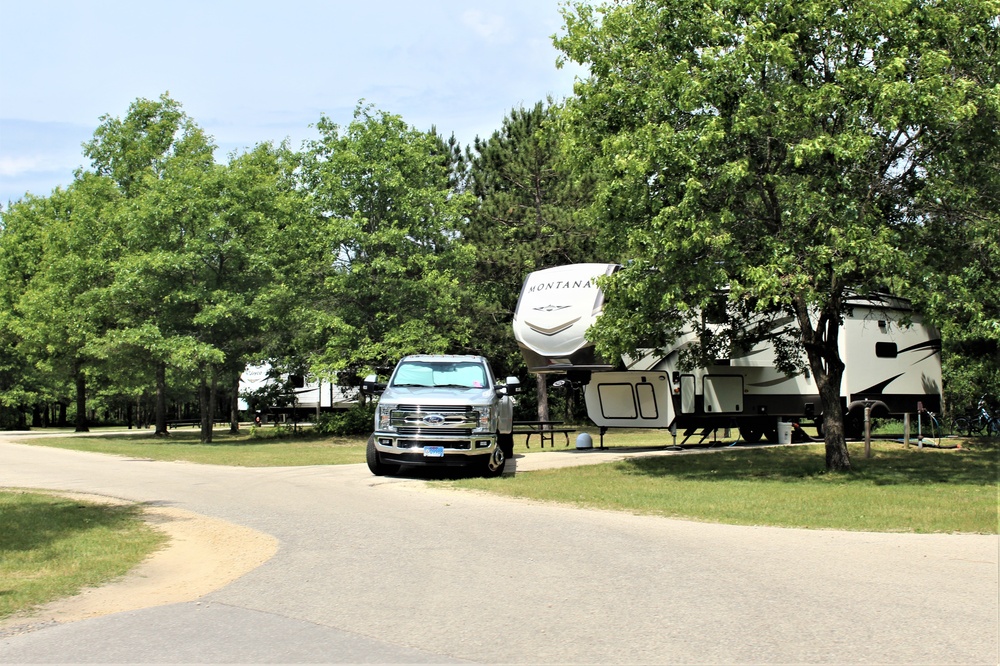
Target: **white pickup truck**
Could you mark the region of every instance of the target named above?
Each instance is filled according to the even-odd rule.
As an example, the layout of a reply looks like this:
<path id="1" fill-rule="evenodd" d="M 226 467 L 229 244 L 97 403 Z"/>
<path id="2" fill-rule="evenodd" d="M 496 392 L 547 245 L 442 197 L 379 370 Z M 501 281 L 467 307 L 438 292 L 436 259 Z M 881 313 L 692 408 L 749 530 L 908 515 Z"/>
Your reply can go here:
<path id="1" fill-rule="evenodd" d="M 413 355 L 400 359 L 387 384 L 376 384 L 370 388 L 381 393 L 375 416 L 374 431 L 367 444 L 367 463 L 372 473 L 379 476 L 394 473 L 402 466 L 467 466 L 486 476 L 501 476 L 507 459 L 513 456 L 513 395 L 521 390 L 517 377 L 508 377 L 505 384 L 498 384 L 486 359 L 480 356 L 452 355 Z"/>

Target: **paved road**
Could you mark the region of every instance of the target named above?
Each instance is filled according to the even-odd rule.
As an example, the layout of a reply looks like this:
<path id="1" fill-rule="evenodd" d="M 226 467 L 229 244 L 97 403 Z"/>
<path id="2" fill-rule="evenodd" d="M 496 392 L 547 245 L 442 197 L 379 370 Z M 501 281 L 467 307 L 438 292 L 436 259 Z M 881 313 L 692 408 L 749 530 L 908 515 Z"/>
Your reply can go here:
<path id="1" fill-rule="evenodd" d="M 990 536 L 896 535 L 723 526 L 585 510 L 428 488 L 420 481 L 375 479 L 361 466 L 246 469 L 144 461 L 0 442 L 0 485 L 89 492 L 176 507 L 236 523 L 273 535 L 281 542 L 277 555 L 258 569 L 200 600 L 47 627 L 0 639 L 0 663 L 152 663 L 157 662 L 416 663 L 763 663 L 998 664 L 998 538 Z"/>

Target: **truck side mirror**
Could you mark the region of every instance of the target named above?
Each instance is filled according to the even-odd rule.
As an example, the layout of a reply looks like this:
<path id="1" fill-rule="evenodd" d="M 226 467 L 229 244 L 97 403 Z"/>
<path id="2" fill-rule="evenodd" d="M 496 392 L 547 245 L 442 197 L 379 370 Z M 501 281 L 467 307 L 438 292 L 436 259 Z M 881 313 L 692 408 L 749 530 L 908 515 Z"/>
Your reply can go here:
<path id="1" fill-rule="evenodd" d="M 378 395 L 384 392 L 388 384 L 378 382 L 376 374 L 366 376 L 361 385 L 361 391 L 364 393 L 374 395 Z"/>
<path id="2" fill-rule="evenodd" d="M 521 387 L 519 379 L 514 376 L 507 377 L 505 386 L 499 387 L 498 391 L 503 395 L 515 395 L 521 393 Z"/>

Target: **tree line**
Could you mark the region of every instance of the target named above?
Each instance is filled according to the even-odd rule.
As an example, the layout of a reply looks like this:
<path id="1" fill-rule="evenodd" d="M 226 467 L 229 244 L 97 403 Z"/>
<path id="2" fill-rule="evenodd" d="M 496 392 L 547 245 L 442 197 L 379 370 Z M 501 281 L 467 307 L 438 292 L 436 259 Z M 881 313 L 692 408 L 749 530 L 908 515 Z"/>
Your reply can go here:
<path id="1" fill-rule="evenodd" d="M 537 268 L 581 261 L 621 262 L 623 269 L 605 281 L 606 311 L 590 335 L 608 358 L 666 343 L 680 328 L 694 325 L 725 284 L 732 324 L 693 349 L 691 363 L 753 340 L 745 322 L 792 317 L 775 345 L 788 372 L 808 364 L 823 397 L 828 468 L 849 469 L 837 390 L 843 371 L 837 334 L 850 292 L 887 290 L 908 297 L 943 332 L 947 405 L 957 410 L 1000 388 L 1000 211 L 998 2 L 991 0 L 898 0 L 876 3 L 638 0 L 619 4 L 569 3 L 556 47 L 587 70 L 571 98 L 512 110 L 495 133 L 466 147 L 363 103 L 345 127 L 322 116 L 315 125 L 318 136 L 300 148 L 266 142 L 219 163 L 211 140 L 170 96 L 133 102 L 123 118 L 105 116 L 83 151 L 91 165 L 47 197 L 25 196 L 4 210 L 0 242 L 0 399 L 8 421 L 22 421 L 34 405 L 61 405 L 86 428 L 87 405 L 151 406 L 157 433 L 166 433 L 167 402 L 200 404 L 205 438 L 218 395 L 230 404 L 243 366 L 266 359 L 285 371 L 350 381 L 412 352 L 483 353 L 501 374 L 525 373 L 509 325 L 523 277 Z M 546 383 L 538 378 L 537 404 L 547 410 Z"/>
<path id="2" fill-rule="evenodd" d="M 398 116 L 361 104 L 345 128 L 322 116 L 316 124 L 318 137 L 297 150 L 265 142 L 220 164 L 209 136 L 166 93 L 157 100 L 137 99 L 122 118 L 105 116 L 84 150 L 91 167 L 79 170 L 71 184 L 44 197 L 27 195 L 4 211 L 0 240 L 0 345 L 0 395 L 9 426 L 58 419 L 74 414 L 77 430 L 87 429 L 88 415 L 109 410 L 131 422 L 147 415 L 157 434 L 167 434 L 169 405 L 198 404 L 207 442 L 220 398 L 234 410 L 239 377 L 247 364 L 266 361 L 279 371 L 352 383 L 369 371 L 391 368 L 404 353 L 481 353 L 493 358 L 498 372 L 516 372 L 517 354 L 509 324 L 523 273 L 546 265 L 590 259 L 590 245 L 575 221 L 586 200 L 563 171 L 550 120 L 556 109 L 550 102 L 512 111 L 501 131 L 465 150 L 436 132 L 416 130 Z"/>

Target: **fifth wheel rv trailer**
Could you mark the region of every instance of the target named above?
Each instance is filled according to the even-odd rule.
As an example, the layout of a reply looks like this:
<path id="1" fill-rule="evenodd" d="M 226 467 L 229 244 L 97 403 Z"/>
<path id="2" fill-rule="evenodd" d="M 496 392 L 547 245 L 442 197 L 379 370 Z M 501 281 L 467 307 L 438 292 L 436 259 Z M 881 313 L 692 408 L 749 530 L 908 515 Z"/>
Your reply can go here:
<path id="1" fill-rule="evenodd" d="M 682 334 L 668 348 L 619 359 L 600 359 L 585 334 L 603 310 L 604 297 L 596 280 L 619 269 L 616 264 L 576 264 L 532 272 L 524 282 L 513 321 L 514 333 L 531 373 L 562 373 L 585 384 L 585 399 L 589 418 L 604 431 L 614 427 L 683 429 L 689 435 L 700 429 L 736 427 L 745 441 L 778 440 L 778 422 L 805 419 L 821 424 L 820 401 L 816 384 L 808 371 L 789 376 L 775 368 L 775 350 L 766 342 L 712 365 L 689 370 L 680 367 L 681 350 L 696 339 L 693 331 Z M 840 333 L 840 354 L 846 365 L 841 391 L 848 436 L 858 436 L 865 404 L 871 405 L 875 415 L 902 415 L 920 410 L 940 411 L 942 388 L 939 333 L 922 322 L 904 299 L 880 295 L 853 299 Z"/>

